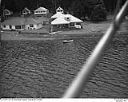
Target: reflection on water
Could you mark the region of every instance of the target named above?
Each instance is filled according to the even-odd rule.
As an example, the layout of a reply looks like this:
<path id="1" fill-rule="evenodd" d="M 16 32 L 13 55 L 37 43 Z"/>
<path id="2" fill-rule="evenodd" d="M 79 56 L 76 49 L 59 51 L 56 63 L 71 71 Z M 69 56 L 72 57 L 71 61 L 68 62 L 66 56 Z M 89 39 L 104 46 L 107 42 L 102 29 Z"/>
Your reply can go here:
<path id="1" fill-rule="evenodd" d="M 63 43 L 62 40 L 46 41 L 2 41 L 0 56 L 0 96 L 3 97 L 57 97 L 61 97 L 77 73 L 80 69 L 83 63 L 89 55 L 91 51 L 99 40 L 100 36 L 93 37 L 89 36 L 82 38 L 73 38 L 74 41 L 69 43 Z M 128 35 L 122 35 L 116 37 L 108 48 L 104 54 L 102 59 L 90 77 L 90 79 L 82 93 L 81 97 L 128 97 L 128 86 L 127 88 L 128 82 L 127 78 L 128 70 Z"/>

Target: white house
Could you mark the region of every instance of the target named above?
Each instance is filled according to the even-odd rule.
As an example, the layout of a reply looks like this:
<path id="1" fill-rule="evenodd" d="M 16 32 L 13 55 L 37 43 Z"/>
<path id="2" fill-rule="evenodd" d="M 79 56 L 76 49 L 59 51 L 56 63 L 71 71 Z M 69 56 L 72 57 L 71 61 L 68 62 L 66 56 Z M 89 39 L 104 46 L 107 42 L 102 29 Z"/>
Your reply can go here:
<path id="1" fill-rule="evenodd" d="M 49 10 L 43 7 L 40 7 L 34 11 L 34 14 L 37 15 L 45 15 L 49 13 Z"/>
<path id="2" fill-rule="evenodd" d="M 43 22 L 39 20 L 35 20 L 34 18 L 27 18 L 25 24 L 25 28 L 28 30 L 39 29 L 43 27 L 42 23 Z"/>
<path id="3" fill-rule="evenodd" d="M 57 13 L 50 18 L 54 18 L 55 16 L 55 18 L 51 23 L 52 27 L 51 25 L 51 33 L 53 31 L 62 30 L 64 28 L 65 29 L 69 28 L 67 29 L 72 28 L 80 28 L 78 29 L 82 28 L 81 22 L 82 24 L 83 21 L 78 18 L 73 16 L 70 14 L 63 14 L 59 12 L 60 13 Z"/>
<path id="4" fill-rule="evenodd" d="M 12 18 L 8 19 L 1 23 L 1 28 L 4 30 L 21 30 L 25 29 L 25 24 L 24 26 L 25 19 L 23 18 L 15 17 L 17 18 Z"/>
<path id="5" fill-rule="evenodd" d="M 3 9 L 5 10 L 3 12 L 5 16 L 9 16 L 13 14 L 13 12 L 7 9 Z"/>
<path id="6" fill-rule="evenodd" d="M 70 22 L 66 20 L 62 17 L 58 18 L 57 18 L 51 22 L 51 32 L 59 30 L 63 28 L 68 28 L 68 26 L 70 23 Z"/>
<path id="7" fill-rule="evenodd" d="M 22 11 L 22 12 L 23 15 L 27 15 L 31 13 L 31 11 L 27 8 L 25 7 Z"/>
<path id="8" fill-rule="evenodd" d="M 44 21 L 46 21 L 46 19 L 40 18 L 36 19 L 31 17 L 23 18 L 25 17 L 14 17 L 9 19 L 8 19 L 1 23 L 1 28 L 4 30 L 26 30 L 39 29 L 43 27 L 44 25 L 44 23 L 43 25 Z"/>
<path id="9" fill-rule="evenodd" d="M 62 22 L 66 22 L 64 21 L 69 22 L 67 23 L 71 25 L 69 26 L 73 26 L 81 24 L 83 21 L 78 18 L 73 16 L 70 14 L 65 14 L 59 13 L 58 15 L 58 13 L 54 15 L 50 18 L 57 18 L 50 23 L 53 25 L 54 25 L 58 23 L 59 24 L 63 23 L 62 24 L 64 23 Z M 56 23 L 55 24 L 55 22 L 56 22 Z"/>

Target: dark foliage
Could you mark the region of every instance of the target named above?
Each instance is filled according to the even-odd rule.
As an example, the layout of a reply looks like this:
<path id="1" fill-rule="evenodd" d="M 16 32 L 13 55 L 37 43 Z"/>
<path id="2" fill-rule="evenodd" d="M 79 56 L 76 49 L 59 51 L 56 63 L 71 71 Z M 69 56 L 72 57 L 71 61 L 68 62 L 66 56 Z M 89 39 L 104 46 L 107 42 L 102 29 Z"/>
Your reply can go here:
<path id="1" fill-rule="evenodd" d="M 101 20 L 106 18 L 106 13 L 105 9 L 108 11 L 106 12 L 111 12 L 115 11 L 116 6 L 117 2 L 117 0 L 2 0 L 2 7 L 5 8 L 6 8 L 13 11 L 13 12 L 17 12 L 21 11 L 24 7 L 26 7 L 31 10 L 33 10 L 37 8 L 38 7 L 42 6 L 50 10 L 50 12 L 56 13 L 55 12 L 56 8 L 60 6 L 64 9 L 66 13 L 68 12 L 80 18 L 82 17 L 83 18 L 87 17 L 91 19 L 92 20 Z M 121 0 L 121 6 L 125 1 L 127 0 Z M 99 5 L 102 5 L 100 8 Z M 96 13 L 95 11 L 96 8 Z"/>
<path id="2" fill-rule="evenodd" d="M 103 0 L 78 0 L 80 1 L 76 0 L 75 0 L 71 6 L 71 10 L 73 11 L 74 15 L 80 18 L 80 17 L 84 18 L 87 17 L 91 20 L 96 21 L 105 20 L 106 18 L 107 12 L 105 8 Z"/>
<path id="3" fill-rule="evenodd" d="M 101 5 L 97 5 L 97 7 L 96 5 L 92 11 L 91 15 L 90 16 L 90 20 L 95 21 L 102 21 L 106 20 L 107 14 L 107 12 L 105 8 Z"/>

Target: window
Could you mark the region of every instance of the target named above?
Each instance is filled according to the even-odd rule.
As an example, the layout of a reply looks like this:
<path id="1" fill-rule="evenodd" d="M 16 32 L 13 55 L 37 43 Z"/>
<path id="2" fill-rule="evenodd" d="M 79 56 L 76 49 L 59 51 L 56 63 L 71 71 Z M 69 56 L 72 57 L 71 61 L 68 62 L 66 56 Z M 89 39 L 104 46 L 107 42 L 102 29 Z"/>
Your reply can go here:
<path id="1" fill-rule="evenodd" d="M 80 25 L 80 23 L 76 23 L 76 25 Z"/>
<path id="2" fill-rule="evenodd" d="M 70 23 L 70 26 L 74 26 L 74 23 Z"/>
<path id="3" fill-rule="evenodd" d="M 65 17 L 66 22 L 67 21 L 70 21 L 71 18 L 69 17 Z"/>
<path id="4" fill-rule="evenodd" d="M 3 25 L 4 28 L 6 28 L 6 25 Z"/>
<path id="5" fill-rule="evenodd" d="M 21 25 L 17 25 L 16 24 L 15 29 L 21 29 Z"/>
<path id="6" fill-rule="evenodd" d="M 10 29 L 12 29 L 12 27 L 13 26 L 9 25 Z"/>

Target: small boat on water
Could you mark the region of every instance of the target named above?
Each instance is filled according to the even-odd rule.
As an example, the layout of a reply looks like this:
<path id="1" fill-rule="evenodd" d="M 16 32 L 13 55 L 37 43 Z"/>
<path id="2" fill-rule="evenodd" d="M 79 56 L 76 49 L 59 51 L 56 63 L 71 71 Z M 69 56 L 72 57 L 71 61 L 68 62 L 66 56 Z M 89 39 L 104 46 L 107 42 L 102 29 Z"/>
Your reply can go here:
<path id="1" fill-rule="evenodd" d="M 71 39 L 67 39 L 62 41 L 64 42 L 62 43 L 69 43 L 74 41 Z"/>

